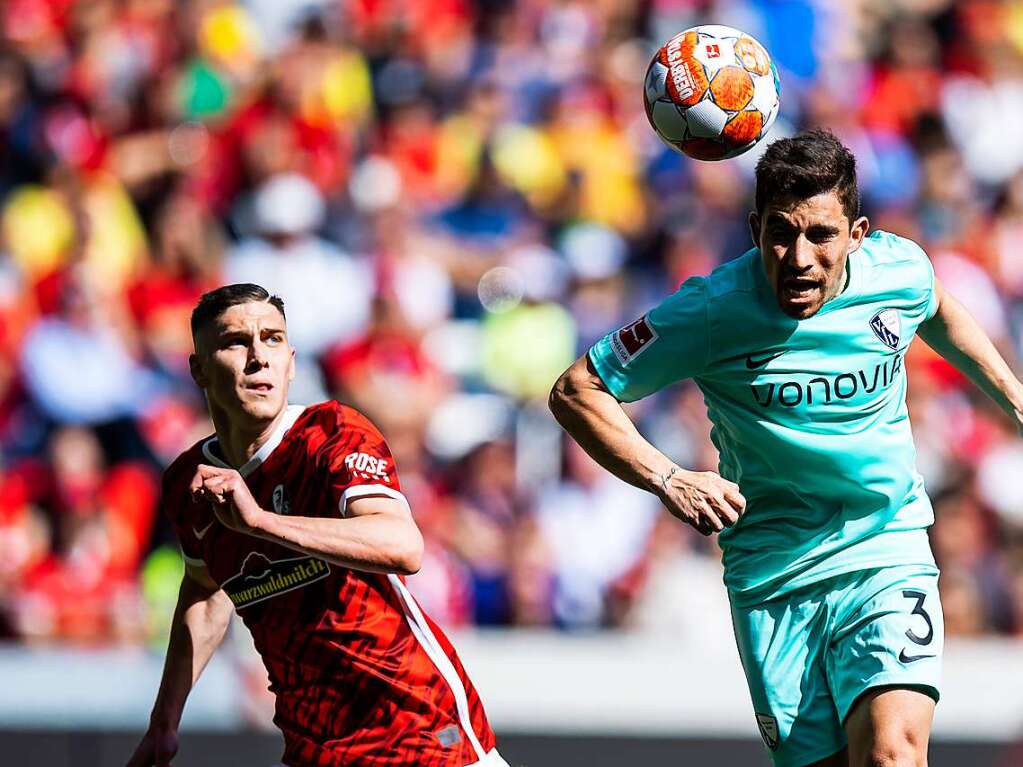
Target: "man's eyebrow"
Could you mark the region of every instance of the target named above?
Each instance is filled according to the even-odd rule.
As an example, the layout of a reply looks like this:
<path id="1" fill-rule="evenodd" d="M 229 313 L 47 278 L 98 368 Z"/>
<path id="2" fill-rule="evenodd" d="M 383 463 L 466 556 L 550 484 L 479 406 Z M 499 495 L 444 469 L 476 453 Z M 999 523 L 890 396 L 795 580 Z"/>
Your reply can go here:
<path id="1" fill-rule="evenodd" d="M 261 333 L 272 333 L 285 334 L 285 329 L 283 328 L 265 327 L 261 329 Z"/>

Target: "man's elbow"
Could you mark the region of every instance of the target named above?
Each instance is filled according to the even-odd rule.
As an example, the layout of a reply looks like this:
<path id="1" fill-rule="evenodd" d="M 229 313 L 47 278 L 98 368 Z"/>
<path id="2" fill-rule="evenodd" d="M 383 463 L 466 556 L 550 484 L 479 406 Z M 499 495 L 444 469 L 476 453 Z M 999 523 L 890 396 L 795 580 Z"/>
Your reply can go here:
<path id="1" fill-rule="evenodd" d="M 418 572 L 422 565 L 425 545 L 422 535 L 417 526 L 412 524 L 399 545 L 396 545 L 392 555 L 394 572 L 401 575 L 412 575 Z"/>
<path id="2" fill-rule="evenodd" d="M 572 385 L 570 377 L 571 369 L 562 374 L 557 380 L 551 390 L 548 399 L 548 406 L 551 413 L 559 423 L 563 423 L 565 415 L 570 411 Z"/>

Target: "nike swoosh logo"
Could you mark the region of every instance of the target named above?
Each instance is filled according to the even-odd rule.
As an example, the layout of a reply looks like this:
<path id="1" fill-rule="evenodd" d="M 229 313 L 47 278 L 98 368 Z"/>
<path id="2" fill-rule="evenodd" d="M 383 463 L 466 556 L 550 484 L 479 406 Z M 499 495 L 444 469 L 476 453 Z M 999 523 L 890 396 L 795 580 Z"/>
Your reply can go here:
<path id="1" fill-rule="evenodd" d="M 193 531 L 197 539 L 202 540 L 206 534 L 214 524 L 215 520 L 213 520 L 205 527 L 200 530 L 193 526 Z"/>
<path id="2" fill-rule="evenodd" d="M 924 655 L 907 655 L 904 648 L 900 652 L 898 660 L 902 663 L 906 664 L 923 659 L 936 657 L 937 656 L 932 654 Z"/>
<path id="3" fill-rule="evenodd" d="M 746 367 L 751 370 L 759 368 L 763 366 L 772 360 L 784 354 L 784 351 L 773 354 L 755 360 L 751 355 L 746 355 Z"/>

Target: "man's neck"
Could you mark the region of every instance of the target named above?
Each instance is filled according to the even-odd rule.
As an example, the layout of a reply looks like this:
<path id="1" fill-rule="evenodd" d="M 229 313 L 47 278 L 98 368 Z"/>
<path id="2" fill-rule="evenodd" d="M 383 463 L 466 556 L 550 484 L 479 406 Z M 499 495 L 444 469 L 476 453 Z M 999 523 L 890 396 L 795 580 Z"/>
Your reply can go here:
<path id="1" fill-rule="evenodd" d="M 825 300 L 825 302 L 829 301 L 837 297 L 843 293 L 848 289 L 851 278 L 851 274 L 848 256 L 847 258 L 842 277 L 837 282 L 838 287 L 836 291 Z"/>
<path id="2" fill-rule="evenodd" d="M 226 463 L 237 469 L 244 465 L 268 441 L 287 411 L 287 405 L 270 421 L 263 421 L 243 423 L 237 418 L 232 420 L 225 411 L 211 405 L 210 410 L 215 429 L 219 450 Z"/>

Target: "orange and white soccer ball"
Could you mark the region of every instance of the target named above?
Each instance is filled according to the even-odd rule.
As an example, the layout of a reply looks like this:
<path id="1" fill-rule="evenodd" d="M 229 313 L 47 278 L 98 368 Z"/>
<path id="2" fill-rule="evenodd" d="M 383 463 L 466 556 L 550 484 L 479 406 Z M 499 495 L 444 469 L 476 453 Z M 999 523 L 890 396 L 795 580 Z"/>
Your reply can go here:
<path id="1" fill-rule="evenodd" d="M 780 102 L 780 85 L 777 71 L 766 49 L 751 36 L 731 27 L 720 25 L 704 25 L 688 29 L 674 36 L 658 50 L 647 70 L 644 85 L 646 112 L 654 131 L 671 147 L 695 159 L 718 160 L 737 156 L 749 150 L 766 135 L 777 116 Z"/>

